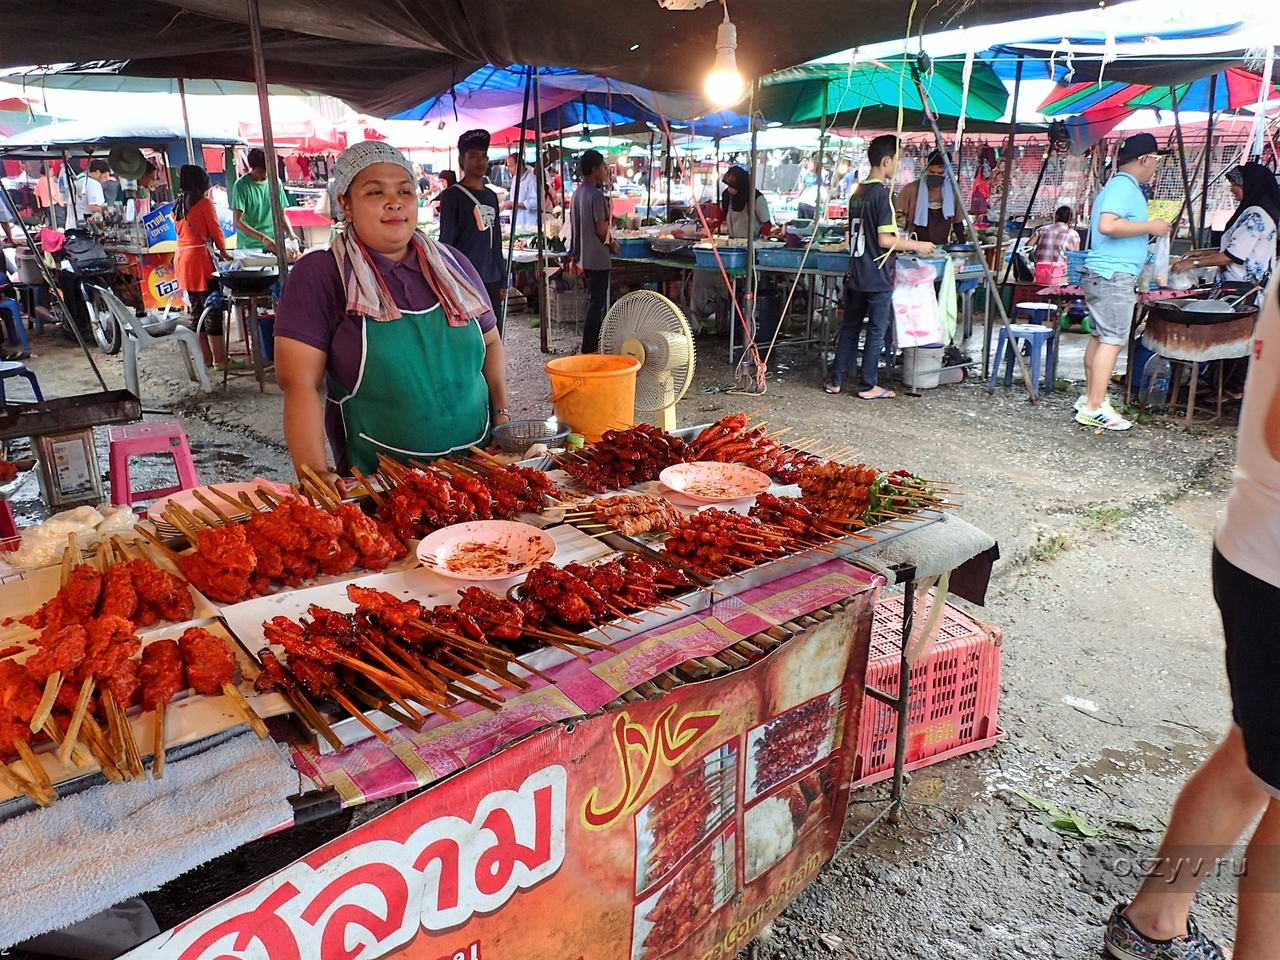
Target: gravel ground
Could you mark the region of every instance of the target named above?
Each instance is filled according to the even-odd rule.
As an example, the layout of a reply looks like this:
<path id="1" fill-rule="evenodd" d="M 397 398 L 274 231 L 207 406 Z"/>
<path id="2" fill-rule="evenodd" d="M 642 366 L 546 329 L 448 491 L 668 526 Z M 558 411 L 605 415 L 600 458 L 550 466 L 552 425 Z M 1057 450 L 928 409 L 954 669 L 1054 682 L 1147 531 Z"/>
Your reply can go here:
<path id="1" fill-rule="evenodd" d="M 1184 779 L 1226 728 L 1228 709 L 1219 626 L 1208 582 L 1212 526 L 1225 494 L 1235 431 L 1140 422 L 1128 435 L 1096 434 L 1071 422 L 1073 391 L 1059 392 L 1032 406 L 1018 387 L 989 396 L 973 382 L 881 403 L 823 394 L 819 356 L 780 349 L 765 397 L 712 392 L 733 381 L 722 338 L 699 338 L 698 377 L 678 411 L 681 426 L 764 407 L 771 429 L 792 428 L 789 439 L 812 438 L 857 450 L 868 462 L 953 481 L 963 500 L 959 515 L 996 535 L 1002 548 L 987 606 L 970 612 L 1004 631 L 1000 723 L 1010 737 L 993 748 L 915 772 L 908 793 L 910 819 L 881 825 L 825 872 L 746 953 L 757 958 L 853 957 L 1097 957 L 1100 927 L 1113 905 L 1137 885 L 1114 862 L 1135 852 L 1110 842 L 1067 838 L 1043 826 L 1015 788 L 1077 812 L 1094 827 L 1113 819 L 1159 825 Z M 250 378 L 209 396 L 155 370 L 182 368 L 167 346 L 144 354 L 144 408 L 182 414 L 205 480 L 289 474 L 280 428 L 281 398 L 274 384 L 262 395 Z M 513 409 L 534 416 L 550 411 L 536 330 L 515 316 L 507 335 Z M 50 396 L 88 391 L 95 385 L 75 345 L 45 336 L 30 363 Z M 1229 942 L 1233 911 L 1232 883 L 1212 880 L 1199 902 L 1198 915 L 1206 931 Z M 32 480 L 13 495 L 19 514 L 33 518 L 40 508 Z M 124 385 L 119 358 L 103 358 L 103 373 L 112 388 Z M 874 804 L 858 803 L 850 817 L 850 833 L 873 815 Z M 561 353 L 573 352 L 573 334 L 557 327 L 551 344 Z M 875 786 L 854 800 L 872 800 L 886 791 Z M 1137 849 L 1156 835 L 1130 834 Z"/>

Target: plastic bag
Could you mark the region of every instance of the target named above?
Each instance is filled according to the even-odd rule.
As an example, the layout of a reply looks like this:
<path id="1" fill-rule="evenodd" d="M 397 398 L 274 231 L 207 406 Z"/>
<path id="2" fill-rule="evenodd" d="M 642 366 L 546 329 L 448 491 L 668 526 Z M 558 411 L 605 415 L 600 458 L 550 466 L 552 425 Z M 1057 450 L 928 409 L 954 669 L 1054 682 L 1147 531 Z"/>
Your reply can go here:
<path id="1" fill-rule="evenodd" d="M 900 257 L 896 264 L 894 289 L 892 297 L 897 344 L 899 348 L 926 346 L 944 346 L 945 338 L 933 285 L 937 273 L 932 265 Z"/>
<path id="2" fill-rule="evenodd" d="M 949 258 L 944 270 L 937 298 L 939 309 L 941 326 L 945 335 L 945 342 L 950 343 L 954 338 L 957 322 L 957 299 L 955 275 L 955 262 Z"/>
<path id="3" fill-rule="evenodd" d="M 1154 252 L 1152 257 L 1153 273 L 1153 279 L 1157 286 L 1164 287 L 1168 285 L 1170 269 L 1170 237 L 1166 235 L 1157 238 L 1154 245 Z"/>

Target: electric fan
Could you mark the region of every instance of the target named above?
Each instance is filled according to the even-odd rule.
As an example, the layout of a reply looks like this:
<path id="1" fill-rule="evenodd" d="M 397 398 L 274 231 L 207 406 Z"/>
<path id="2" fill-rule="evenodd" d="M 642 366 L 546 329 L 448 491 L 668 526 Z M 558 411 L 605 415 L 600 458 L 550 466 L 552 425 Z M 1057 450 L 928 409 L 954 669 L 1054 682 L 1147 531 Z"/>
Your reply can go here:
<path id="1" fill-rule="evenodd" d="M 624 355 L 640 361 L 641 367 L 637 374 L 635 407 L 638 412 L 657 412 L 659 428 L 669 431 L 676 429 L 675 404 L 687 393 L 695 367 L 695 344 L 686 318 L 676 304 L 661 294 L 646 290 L 638 290 L 624 295 L 612 306 L 603 320 L 600 338 L 600 351 L 605 354 Z"/>

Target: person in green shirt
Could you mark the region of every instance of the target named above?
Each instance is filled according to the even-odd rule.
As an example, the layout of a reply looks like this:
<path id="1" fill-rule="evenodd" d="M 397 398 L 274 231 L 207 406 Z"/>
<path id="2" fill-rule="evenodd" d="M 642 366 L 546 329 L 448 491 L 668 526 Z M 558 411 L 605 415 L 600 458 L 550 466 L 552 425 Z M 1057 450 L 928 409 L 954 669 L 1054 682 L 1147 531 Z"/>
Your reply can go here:
<path id="1" fill-rule="evenodd" d="M 264 150 L 254 147 L 248 153 L 249 172 L 235 181 L 229 195 L 229 203 L 234 215 L 234 225 L 238 235 L 237 247 L 244 249 L 262 249 L 275 253 L 274 227 Z M 288 207 L 290 203 L 283 187 L 279 187 L 282 206 Z M 286 218 L 285 229 L 287 238 L 296 238 Z"/>

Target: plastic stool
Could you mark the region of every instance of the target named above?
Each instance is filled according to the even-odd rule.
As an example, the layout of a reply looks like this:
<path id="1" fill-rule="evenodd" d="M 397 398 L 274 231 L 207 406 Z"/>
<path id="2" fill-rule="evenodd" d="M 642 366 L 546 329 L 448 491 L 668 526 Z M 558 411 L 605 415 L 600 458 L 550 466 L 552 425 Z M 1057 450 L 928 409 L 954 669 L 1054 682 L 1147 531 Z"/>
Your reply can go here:
<path id="1" fill-rule="evenodd" d="M 111 500 L 114 505 L 131 505 L 140 500 L 146 500 L 168 495 L 199 486 L 199 482 L 186 434 L 178 420 L 165 420 L 108 427 L 111 492 Z M 129 463 L 131 457 L 150 453 L 168 453 L 172 455 L 179 482 L 177 486 L 141 491 L 133 491 Z"/>
<path id="2" fill-rule="evenodd" d="M 19 303 L 15 298 L 0 300 L 0 320 L 3 324 L 7 337 L 16 345 L 20 345 L 24 351 L 30 352 L 30 343 L 23 322 Z"/>
<path id="3" fill-rule="evenodd" d="M 1016 304 L 1009 320 L 1017 321 L 1025 317 L 1025 322 L 1031 324 L 1050 325 L 1053 315 L 1059 311 L 1056 304 L 1049 302 L 1022 302 Z"/>
<path id="4" fill-rule="evenodd" d="M 19 361 L 0 361 L 0 408 L 7 406 L 8 402 L 5 394 L 4 381 L 9 378 L 16 377 L 23 377 L 28 381 L 35 397 L 36 402 L 43 402 L 43 397 L 35 374 L 26 368 L 25 364 Z"/>
<path id="5" fill-rule="evenodd" d="M 1003 354 L 1005 363 L 1004 386 L 1009 388 L 1012 384 L 1015 355 L 1019 343 L 1024 341 L 1030 343 L 1029 372 L 1033 397 L 1038 397 L 1041 374 L 1041 345 L 1044 345 L 1044 367 L 1045 393 L 1052 393 L 1056 368 L 1056 356 L 1053 348 L 1056 332 L 1053 327 L 1034 324 L 1012 324 L 1007 327 L 1002 326 L 999 331 L 999 339 L 995 350 L 987 388 L 988 394 L 993 394 Z M 1012 334 L 1013 344 L 1008 343 Z"/>

